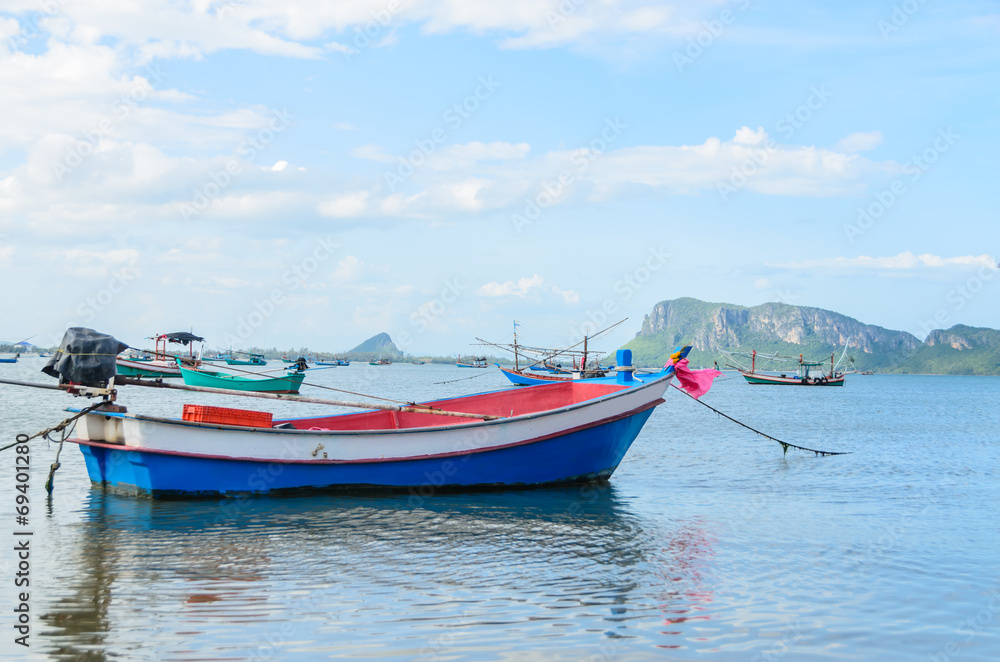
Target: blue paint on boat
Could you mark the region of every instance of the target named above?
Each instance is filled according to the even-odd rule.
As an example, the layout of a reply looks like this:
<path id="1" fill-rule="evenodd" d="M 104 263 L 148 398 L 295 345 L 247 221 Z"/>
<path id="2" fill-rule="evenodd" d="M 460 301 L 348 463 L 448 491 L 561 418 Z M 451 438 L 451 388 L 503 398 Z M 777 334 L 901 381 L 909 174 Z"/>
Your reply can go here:
<path id="1" fill-rule="evenodd" d="M 306 489 L 357 491 L 413 488 L 418 492 L 452 489 L 550 485 L 582 482 L 609 477 L 615 470 L 653 411 L 652 407 L 625 417 L 552 438 L 506 448 L 474 452 L 451 458 L 355 463 L 286 463 L 198 457 L 131 449 L 80 444 L 91 482 L 116 492 L 160 497 L 280 492 Z"/>

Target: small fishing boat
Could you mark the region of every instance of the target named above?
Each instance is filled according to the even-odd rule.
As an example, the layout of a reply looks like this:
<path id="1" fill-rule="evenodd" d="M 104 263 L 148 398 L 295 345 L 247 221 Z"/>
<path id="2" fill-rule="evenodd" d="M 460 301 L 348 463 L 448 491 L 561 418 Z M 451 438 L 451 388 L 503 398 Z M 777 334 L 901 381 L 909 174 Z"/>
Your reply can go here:
<path id="1" fill-rule="evenodd" d="M 268 364 L 263 355 L 259 354 L 250 354 L 248 359 L 240 359 L 232 357 L 224 359 L 227 364 L 228 365 L 263 366 Z"/>
<path id="2" fill-rule="evenodd" d="M 758 385 L 792 385 L 815 386 L 843 386 L 846 380 L 846 374 L 837 371 L 834 362 L 834 355 L 831 354 L 829 365 L 829 372 L 824 371 L 825 362 L 807 362 L 803 360 L 803 355 L 799 354 L 796 374 L 790 376 L 786 373 L 772 374 L 757 372 L 756 367 L 757 351 L 753 350 L 751 357 L 751 368 L 747 370 L 742 368 L 737 368 L 749 384 Z M 768 355 L 769 360 L 776 357 L 773 355 Z"/>
<path id="3" fill-rule="evenodd" d="M 117 367 L 117 374 L 124 376 L 150 378 L 182 378 L 177 363 L 179 357 L 185 365 L 195 367 L 201 364 L 201 360 L 194 355 L 194 343 L 202 343 L 205 339 L 188 332 L 174 332 L 155 336 L 155 349 L 152 357 L 141 356 L 133 358 L 119 356 L 116 361 Z M 177 344 L 188 347 L 189 351 L 187 358 L 168 353 L 168 344 Z"/>
<path id="4" fill-rule="evenodd" d="M 488 359 L 484 356 L 470 358 L 468 357 L 463 361 L 460 355 L 455 365 L 461 368 L 488 368 L 490 364 L 489 364 Z"/>
<path id="5" fill-rule="evenodd" d="M 617 323 L 583 339 L 569 348 L 561 349 L 553 349 L 528 346 L 518 343 L 518 328 L 520 324 L 515 322 L 512 344 L 496 343 L 477 338 L 481 343 L 514 353 L 514 369 L 506 368 L 496 365 L 512 384 L 519 386 L 533 385 L 571 380 L 604 378 L 614 367 L 600 367 L 598 359 L 602 353 L 593 351 L 588 345 L 589 341 L 600 336 L 626 320 Z M 551 359 L 564 355 L 572 358 L 572 369 L 563 368 L 562 363 L 552 364 Z M 526 369 L 519 368 L 524 354 L 533 358 L 525 362 L 530 366 Z M 540 353 L 546 355 L 539 361 L 535 361 Z M 574 349 L 579 345 L 583 346 L 581 350 Z M 588 356 L 595 358 L 588 362 Z M 536 374 L 540 372 L 550 374 Z"/>
<path id="6" fill-rule="evenodd" d="M 298 393 L 305 376 L 303 372 L 292 372 L 280 377 L 258 377 L 188 368 L 179 366 L 185 384 L 191 386 L 226 389 L 249 392 L 278 393 L 294 394 Z"/>
<path id="7" fill-rule="evenodd" d="M 268 412 L 188 405 L 180 419 L 127 413 L 122 406 L 110 405 L 83 415 L 70 442 L 80 445 L 92 483 L 111 491 L 155 497 L 201 496 L 312 490 L 411 490 L 422 495 L 447 490 L 518 488 L 602 480 L 611 476 L 676 375 L 672 366 L 640 383 L 625 369 L 615 379 L 561 382 L 514 390 L 504 390 L 411 405 L 371 405 L 372 410 L 358 413 L 275 420 Z M 193 390 L 186 386 L 126 380 L 114 384 Z M 308 397 L 245 394 L 250 396 L 319 402 Z M 619 364 L 630 366 L 630 351 L 621 350 Z"/>
<path id="8" fill-rule="evenodd" d="M 532 374 L 527 371 L 508 368 L 496 364 L 497 367 L 512 384 L 519 386 L 526 386 L 558 382 L 573 381 L 574 376 L 560 376 L 545 374 Z M 576 379 L 581 379 L 581 376 L 577 376 Z M 602 374 L 601 377 L 606 376 Z"/>
<path id="9" fill-rule="evenodd" d="M 0 358 L 0 363 L 11 363 L 9 364 L 17 363 L 19 356 L 14 357 Z"/>
<path id="10" fill-rule="evenodd" d="M 385 358 L 381 358 L 377 359 L 373 359 L 369 360 L 369 365 L 375 366 L 390 365 L 393 363 L 391 359 Z"/>
<path id="11" fill-rule="evenodd" d="M 76 326 L 66 331 L 59 354 L 42 371 L 59 380 L 58 386 L 0 379 L 3 384 L 61 391 L 101 401 L 84 408 L 69 408 L 75 415 L 55 427 L 76 426 L 64 441 L 79 445 L 92 484 L 113 492 L 154 497 L 226 496 L 303 490 L 367 491 L 406 490 L 425 498 L 441 491 L 520 488 L 607 480 L 615 470 L 674 379 L 695 399 L 708 390 L 717 371 L 691 372 L 683 356 L 690 348 L 679 348 L 662 371 L 642 380 L 633 379 L 630 350 L 618 350 L 619 372 L 615 379 L 570 381 L 456 397 L 419 404 L 411 401 L 350 402 L 295 395 L 245 392 L 115 376 L 114 356 L 128 347 L 111 336 Z M 185 404 L 177 418 L 131 412 L 116 401 L 123 388 L 131 386 L 349 407 L 365 411 L 275 420 L 271 412 Z M 58 461 L 52 465 L 47 486 L 50 490 Z"/>

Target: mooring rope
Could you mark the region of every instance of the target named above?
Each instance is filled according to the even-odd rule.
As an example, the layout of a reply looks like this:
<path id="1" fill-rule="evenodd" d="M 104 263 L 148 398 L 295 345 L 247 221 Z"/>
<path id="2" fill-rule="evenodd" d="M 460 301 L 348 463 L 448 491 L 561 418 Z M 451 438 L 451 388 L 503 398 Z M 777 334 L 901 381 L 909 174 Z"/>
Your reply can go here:
<path id="1" fill-rule="evenodd" d="M 776 442 L 780 444 L 783 448 L 783 454 L 787 454 L 788 448 L 794 448 L 800 450 L 814 453 L 818 456 L 833 456 L 837 455 L 852 454 L 849 452 L 835 452 L 818 450 L 805 447 L 786 442 L 769 435 L 739 421 L 698 399 L 693 396 L 685 390 L 675 384 L 670 384 L 675 388 L 700 404 L 708 408 L 717 414 L 753 432 L 758 435 Z"/>
<path id="2" fill-rule="evenodd" d="M 4 451 L 17 445 L 29 442 L 31 440 L 41 436 L 54 443 L 58 440 L 47 437 L 50 433 L 62 431 L 71 423 L 85 415 L 102 406 L 104 403 L 103 401 L 87 407 L 79 412 L 54 426 L 43 430 L 33 435 L 21 434 L 16 435 L 16 441 L 0 448 L 0 452 Z"/>
<path id="3" fill-rule="evenodd" d="M 35 438 L 42 437 L 51 442 L 57 442 L 48 436 L 55 432 L 61 432 L 55 461 L 51 464 L 49 474 L 45 486 L 47 493 L 51 495 L 53 487 L 54 474 L 61 466 L 59 459 L 64 442 L 72 433 L 78 419 L 100 407 L 105 403 L 101 401 L 84 409 L 54 426 L 43 430 L 29 436 L 23 433 L 16 435 L 15 443 L 0 447 L 0 452 L 21 444 L 26 443 Z"/>
<path id="4" fill-rule="evenodd" d="M 484 376 L 488 374 L 493 374 L 492 371 L 486 371 L 486 372 L 468 377 L 445 381 L 432 383 L 436 385 L 445 384 L 468 380 L 473 379 Z"/>

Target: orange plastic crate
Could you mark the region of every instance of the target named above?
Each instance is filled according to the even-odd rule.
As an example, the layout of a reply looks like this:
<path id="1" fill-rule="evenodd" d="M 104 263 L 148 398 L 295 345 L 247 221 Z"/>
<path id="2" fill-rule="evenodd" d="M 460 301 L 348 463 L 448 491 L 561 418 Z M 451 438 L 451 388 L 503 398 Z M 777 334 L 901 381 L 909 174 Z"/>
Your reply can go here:
<path id="1" fill-rule="evenodd" d="M 239 426 L 254 427 L 272 427 L 272 413 L 210 406 L 184 404 L 183 409 L 182 419 L 186 421 L 210 423 Z"/>

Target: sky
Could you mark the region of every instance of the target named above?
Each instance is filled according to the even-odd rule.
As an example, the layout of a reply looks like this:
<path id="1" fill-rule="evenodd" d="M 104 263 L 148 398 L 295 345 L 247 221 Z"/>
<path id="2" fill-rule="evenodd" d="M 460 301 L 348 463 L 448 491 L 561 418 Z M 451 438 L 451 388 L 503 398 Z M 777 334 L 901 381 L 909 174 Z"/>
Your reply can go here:
<path id="1" fill-rule="evenodd" d="M 68 326 L 92 327 L 141 348 L 152 334 L 191 329 L 214 347 L 269 347 L 343 351 L 384 330 L 408 354 L 473 354 L 476 338 L 509 339 L 516 319 L 523 343 L 562 346 L 627 317 L 599 343 L 608 352 L 632 338 L 656 302 L 683 296 L 747 306 L 773 301 L 824 308 L 920 337 L 957 323 L 1000 328 L 1000 231 L 996 210 L 996 155 L 1000 153 L 1000 12 L 995 2 L 879 2 L 527 0 L 362 0 L 333 3 L 281 0 L 109 3 L 92 0 L 0 1 L 0 274 L 5 301 L 0 338 L 56 345 Z"/>

